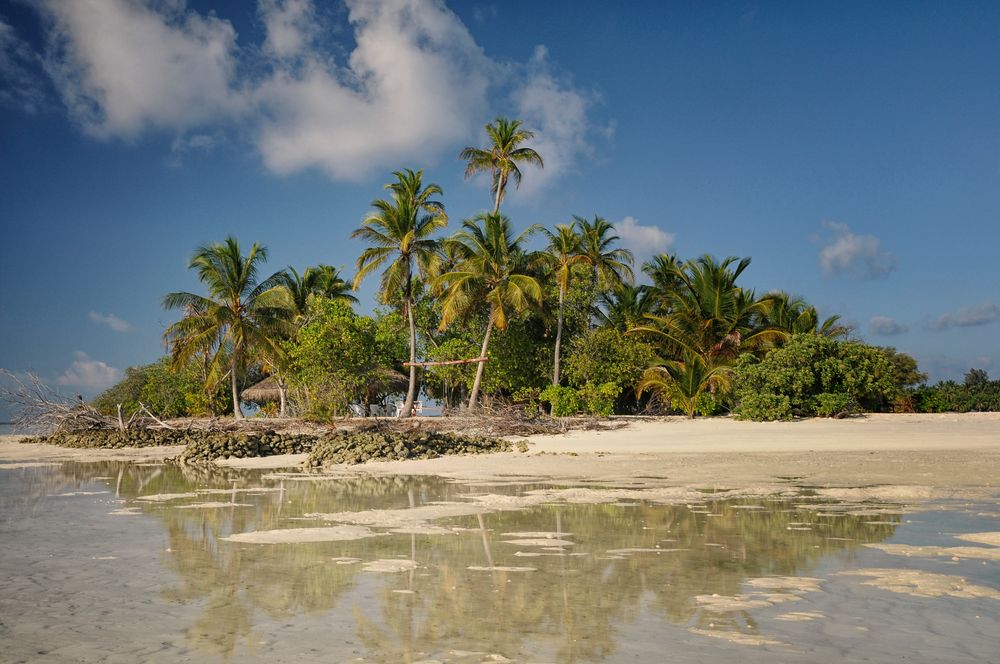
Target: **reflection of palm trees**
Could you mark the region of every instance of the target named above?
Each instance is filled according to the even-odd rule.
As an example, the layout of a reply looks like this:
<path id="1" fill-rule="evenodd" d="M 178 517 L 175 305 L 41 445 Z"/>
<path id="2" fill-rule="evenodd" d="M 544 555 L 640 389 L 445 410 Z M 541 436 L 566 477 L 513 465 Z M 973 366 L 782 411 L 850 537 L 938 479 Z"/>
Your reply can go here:
<path id="1" fill-rule="evenodd" d="M 454 535 L 395 535 L 345 543 L 255 546 L 220 543 L 218 538 L 235 531 L 288 527 L 309 513 L 421 506 L 437 500 L 454 500 L 468 489 L 432 478 L 356 477 L 327 482 L 286 482 L 284 493 L 237 497 L 239 502 L 253 502 L 256 507 L 215 510 L 177 510 L 174 503 L 142 506 L 147 513 L 163 523 L 170 550 L 164 563 L 178 574 L 179 582 L 160 595 L 166 602 L 203 607 L 188 633 L 189 644 L 210 653 L 233 653 L 251 638 L 256 610 L 288 621 L 306 615 L 340 617 L 352 608 L 344 603 L 361 572 L 358 565 L 337 565 L 329 559 L 345 555 L 363 559 L 405 557 L 420 563 L 420 570 L 378 578 L 385 588 L 375 612 L 356 611 L 358 638 L 372 660 L 406 662 L 453 650 L 488 650 L 513 659 L 543 653 L 560 662 L 600 660 L 616 650 L 617 629 L 647 607 L 673 624 L 701 624 L 708 621 L 753 631 L 753 613 L 708 614 L 697 606 L 696 595 L 740 595 L 748 579 L 769 575 L 800 575 L 815 567 L 823 555 L 887 538 L 894 531 L 894 524 L 868 525 L 862 516 L 820 516 L 821 511 L 796 507 L 804 498 L 764 503 L 768 509 L 744 509 L 755 501 L 718 501 L 706 494 L 706 509 L 644 503 L 628 507 L 609 504 L 549 504 L 522 511 L 492 512 L 453 519 L 449 523 L 473 531 Z M 256 474 L 166 466 L 155 468 L 108 464 L 66 464 L 59 477 L 63 483 L 101 475 L 128 500 L 141 493 L 186 493 L 205 486 L 228 488 L 235 478 L 238 492 L 262 482 Z M 515 574 L 496 569 L 490 574 L 468 570 L 468 566 L 524 564 L 510 545 L 491 542 L 491 532 L 552 530 L 573 533 L 575 555 L 531 557 L 536 573 Z M 607 550 L 659 546 L 685 550 L 666 553 L 640 552 L 614 559 Z M 787 530 L 794 521 L 810 524 L 811 531 Z"/>

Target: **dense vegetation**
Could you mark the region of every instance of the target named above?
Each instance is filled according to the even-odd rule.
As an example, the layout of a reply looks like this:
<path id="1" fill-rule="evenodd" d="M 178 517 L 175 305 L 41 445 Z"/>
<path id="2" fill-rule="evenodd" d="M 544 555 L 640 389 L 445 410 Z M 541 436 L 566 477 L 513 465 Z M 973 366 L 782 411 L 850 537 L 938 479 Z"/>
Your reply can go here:
<path id="1" fill-rule="evenodd" d="M 893 349 L 870 346 L 855 340 L 835 316 L 823 319 L 808 301 L 780 291 L 759 294 L 740 283 L 752 259 L 705 255 L 686 260 L 664 253 L 639 266 L 606 219 L 575 216 L 548 229 L 536 225 L 519 232 L 501 209 L 511 183 L 520 184 L 523 166 L 543 167 L 542 156 L 526 145 L 533 137 L 518 121 L 501 118 L 487 126 L 488 146 L 463 149 L 467 177 L 482 171 L 492 175 L 491 210 L 462 221 L 452 235 L 440 185 L 424 182 L 422 170 L 400 169 L 351 237 L 365 241 L 351 284 L 331 265 L 282 270 L 261 279 L 267 248 L 254 243 L 245 254 L 236 238 L 198 248 L 190 262 L 208 294 L 170 293 L 163 304 L 183 314 L 164 334 L 170 356 L 149 366 L 129 369 L 124 381 L 100 396 L 95 404 L 104 411 L 134 411 L 140 403 L 161 416 L 231 413 L 239 419 L 241 390 L 265 376 L 271 377 L 258 403 L 265 413 L 298 414 L 322 421 L 354 412 L 367 415 L 403 396 L 405 416 L 422 394 L 448 409 L 513 408 L 527 414 L 683 413 L 691 417 L 731 412 L 743 419 L 783 419 L 800 416 L 843 416 L 862 411 L 994 410 L 1000 407 L 1000 384 L 979 371 L 971 371 L 964 384 L 949 382 L 928 388 L 912 357 Z M 379 275 L 378 303 L 384 307 L 367 316 L 353 311 L 357 300 L 348 292 L 374 273 Z"/>

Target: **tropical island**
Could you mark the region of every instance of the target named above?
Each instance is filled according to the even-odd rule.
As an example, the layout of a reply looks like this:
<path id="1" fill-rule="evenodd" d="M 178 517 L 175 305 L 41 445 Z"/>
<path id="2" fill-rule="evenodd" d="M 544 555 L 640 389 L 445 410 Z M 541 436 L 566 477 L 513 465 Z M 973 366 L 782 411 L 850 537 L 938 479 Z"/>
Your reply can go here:
<path id="1" fill-rule="evenodd" d="M 527 168 L 544 168 L 544 158 L 529 145 L 534 134 L 519 121 L 500 117 L 486 126 L 487 145 L 462 150 L 466 178 L 485 172 L 491 179 L 491 209 L 464 220 L 451 235 L 441 186 L 424 182 L 422 170 L 399 169 L 352 236 L 368 245 L 357 259 L 353 279 L 328 264 L 266 272 L 267 247 L 257 243 L 245 248 L 235 236 L 196 249 L 189 263 L 206 292 L 172 292 L 163 297 L 163 306 L 182 315 L 162 334 L 169 355 L 151 364 L 128 369 L 124 379 L 85 405 L 31 412 L 56 424 L 55 443 L 91 447 L 199 442 L 179 459 L 190 460 L 309 452 L 318 440 L 338 452 L 310 459 L 309 464 L 434 456 L 440 453 L 510 450 L 509 443 L 464 439 L 456 430 L 501 436 L 599 426 L 613 416 L 731 416 L 734 420 L 773 421 L 812 417 L 843 418 L 869 413 L 930 413 L 1000 411 L 1000 384 L 981 369 L 970 369 L 963 381 L 928 385 L 914 358 L 895 349 L 865 344 L 836 316 L 824 318 L 805 298 L 781 290 L 760 294 L 739 284 L 751 258 L 660 254 L 638 266 L 608 220 L 574 215 L 550 228 L 533 225 L 519 232 L 501 207 L 507 195 L 519 185 Z M 294 443 L 262 443 L 258 434 L 222 434 L 229 444 L 204 443 L 218 434 L 211 423 L 197 429 L 168 421 L 231 416 L 236 423 L 246 419 L 245 404 L 255 413 L 250 432 L 325 426 L 360 431 L 334 443 L 320 435 L 293 433 Z M 424 431 L 447 431 L 436 448 L 425 434 L 386 425 L 384 417 L 407 419 L 424 413 L 426 402 L 438 403 L 441 418 L 421 418 Z M 379 278 L 378 307 L 368 316 L 357 311 L 356 289 L 368 278 Z M 384 436 L 368 453 L 348 452 L 353 435 Z M 161 434 L 135 438 L 132 431 L 151 427 Z M 383 422 L 372 435 L 368 418 Z"/>

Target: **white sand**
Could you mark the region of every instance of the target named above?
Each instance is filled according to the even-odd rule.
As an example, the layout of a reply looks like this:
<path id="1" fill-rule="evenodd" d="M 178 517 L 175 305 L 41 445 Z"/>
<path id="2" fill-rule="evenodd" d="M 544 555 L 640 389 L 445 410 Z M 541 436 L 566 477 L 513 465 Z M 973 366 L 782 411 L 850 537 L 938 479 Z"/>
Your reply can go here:
<path id="1" fill-rule="evenodd" d="M 843 420 L 818 419 L 768 423 L 738 422 L 729 418 L 633 420 L 622 430 L 572 431 L 564 435 L 530 437 L 530 452 L 444 457 L 436 459 L 383 462 L 331 469 L 342 476 L 355 473 L 433 475 L 483 482 L 570 478 L 639 486 L 687 485 L 708 488 L 735 488 L 792 477 L 798 483 L 838 487 L 866 486 L 850 495 L 853 500 L 876 498 L 917 501 L 932 498 L 965 498 L 974 495 L 964 489 L 976 487 L 976 497 L 1000 487 L 1000 413 L 962 414 L 879 414 Z M 106 460 L 121 459 L 152 461 L 177 455 L 182 448 L 145 448 L 130 450 L 88 450 L 17 444 L 15 436 L 0 437 L 0 461 Z M 247 468 L 298 468 L 306 455 L 281 456 L 225 461 L 222 465 Z"/>
<path id="2" fill-rule="evenodd" d="M 933 573 L 916 570 L 875 568 L 840 572 L 841 575 L 874 577 L 861 583 L 892 592 L 923 597 L 932 597 L 949 596 L 970 599 L 982 598 L 1000 600 L 1000 591 L 993 588 L 968 584 L 963 577 Z"/>

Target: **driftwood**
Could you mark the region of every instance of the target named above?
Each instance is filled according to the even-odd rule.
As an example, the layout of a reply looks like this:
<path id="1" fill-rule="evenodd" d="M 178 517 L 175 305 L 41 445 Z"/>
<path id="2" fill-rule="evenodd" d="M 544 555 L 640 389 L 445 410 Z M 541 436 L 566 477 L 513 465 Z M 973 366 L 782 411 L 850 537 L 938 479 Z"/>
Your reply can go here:
<path id="1" fill-rule="evenodd" d="M 20 375 L 0 368 L 0 401 L 5 401 L 12 409 L 12 422 L 17 428 L 32 431 L 72 431 L 116 428 L 117 422 L 112 418 L 104 415 L 78 397 L 74 399 L 58 393 L 42 381 L 37 375 L 30 373 Z"/>

